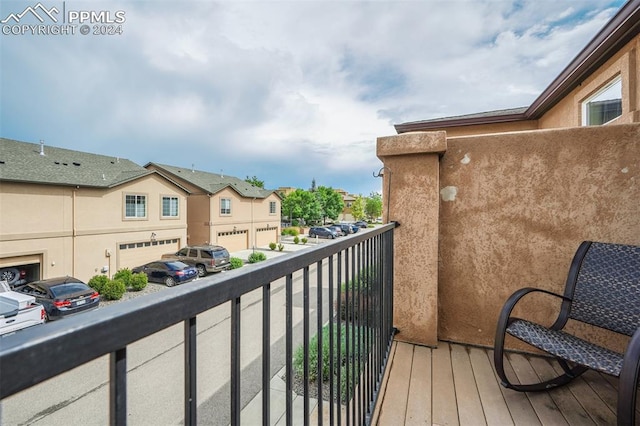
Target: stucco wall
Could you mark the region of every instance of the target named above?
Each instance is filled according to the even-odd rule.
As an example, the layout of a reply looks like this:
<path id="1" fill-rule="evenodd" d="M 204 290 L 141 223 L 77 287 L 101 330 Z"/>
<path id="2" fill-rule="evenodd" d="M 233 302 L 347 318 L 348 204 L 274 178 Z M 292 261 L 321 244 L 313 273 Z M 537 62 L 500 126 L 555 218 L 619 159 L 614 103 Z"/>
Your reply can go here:
<path id="1" fill-rule="evenodd" d="M 440 206 L 438 335 L 440 339 L 482 345 L 492 345 L 499 311 L 507 297 L 516 289 L 526 286 L 535 286 L 558 292 L 562 292 L 571 257 L 582 240 L 593 240 L 640 245 L 640 124 L 550 130 L 447 139 L 447 150 L 440 162 Z M 554 317 L 555 308 L 544 299 L 533 303 L 521 314 L 544 322 Z"/>
<path id="2" fill-rule="evenodd" d="M 483 346 L 492 346 L 499 311 L 508 297 L 519 288 L 533 286 L 561 293 L 573 254 L 582 241 L 589 240 L 640 245 L 640 123 L 594 127 L 583 127 L 448 138 L 441 132 L 418 132 L 378 138 L 377 154 L 385 164 L 385 196 L 390 192 L 384 209 L 385 219 L 401 223 L 395 232 L 394 291 L 394 324 L 400 331 L 396 339 L 433 346 L 439 339 Z M 517 315 L 548 323 L 556 317 L 557 302 L 539 297 L 530 301 Z M 571 323 L 570 328 L 618 350 L 626 339 L 605 334 Z M 510 339 L 507 346 L 519 349 L 529 349 Z"/>

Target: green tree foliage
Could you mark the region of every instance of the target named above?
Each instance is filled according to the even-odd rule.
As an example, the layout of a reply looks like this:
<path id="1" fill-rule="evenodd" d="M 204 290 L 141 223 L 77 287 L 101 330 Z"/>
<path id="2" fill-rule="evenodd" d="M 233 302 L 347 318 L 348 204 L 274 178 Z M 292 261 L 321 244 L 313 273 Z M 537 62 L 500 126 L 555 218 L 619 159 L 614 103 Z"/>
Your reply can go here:
<path id="1" fill-rule="evenodd" d="M 319 221 L 322 217 L 322 209 L 319 201 L 313 193 L 300 189 L 296 189 L 283 199 L 281 207 L 281 215 L 288 217 L 292 220 L 297 219 L 302 219 L 307 223 L 314 223 Z"/>
<path id="2" fill-rule="evenodd" d="M 380 194 L 376 193 L 371 193 L 369 197 L 366 198 L 365 207 L 365 213 L 369 220 L 373 221 L 381 216 L 382 210 L 382 199 Z"/>
<path id="3" fill-rule="evenodd" d="M 344 208 L 344 203 L 341 195 L 332 188 L 331 187 L 319 186 L 315 194 L 320 204 L 323 223 L 326 223 L 326 219 L 336 220 Z"/>
<path id="4" fill-rule="evenodd" d="M 365 214 L 366 200 L 362 195 L 358 195 L 352 204 L 351 209 L 351 214 L 355 220 L 361 220 L 365 218 Z"/>
<path id="5" fill-rule="evenodd" d="M 257 187 L 265 189 L 264 188 L 264 182 L 263 180 L 259 180 L 255 175 L 252 177 L 246 177 L 245 181 Z"/>

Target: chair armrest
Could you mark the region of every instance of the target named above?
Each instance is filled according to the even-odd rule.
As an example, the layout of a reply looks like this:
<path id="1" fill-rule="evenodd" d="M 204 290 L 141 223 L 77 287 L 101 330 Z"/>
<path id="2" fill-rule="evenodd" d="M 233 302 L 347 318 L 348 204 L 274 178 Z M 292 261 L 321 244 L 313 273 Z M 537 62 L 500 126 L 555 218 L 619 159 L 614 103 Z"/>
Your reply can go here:
<path id="1" fill-rule="evenodd" d="M 511 312 L 515 307 L 518 302 L 525 296 L 532 293 L 537 292 L 542 293 L 553 296 L 562 300 L 562 302 L 571 302 L 571 299 L 564 296 L 547 290 L 536 288 L 529 287 L 525 287 L 514 292 L 507 300 L 503 306 L 500 315 L 500 320 L 505 315 L 505 321 L 511 316 Z M 505 329 L 507 325 L 509 324 L 505 324 Z"/>

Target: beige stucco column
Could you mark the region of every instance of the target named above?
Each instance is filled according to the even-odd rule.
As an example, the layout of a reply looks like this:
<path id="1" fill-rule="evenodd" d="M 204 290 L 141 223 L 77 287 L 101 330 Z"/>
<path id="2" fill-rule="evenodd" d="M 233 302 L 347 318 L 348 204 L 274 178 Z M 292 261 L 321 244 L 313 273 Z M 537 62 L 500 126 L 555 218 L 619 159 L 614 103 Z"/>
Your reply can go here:
<path id="1" fill-rule="evenodd" d="M 383 217 L 385 221 L 395 221 L 401 224 L 395 231 L 394 262 L 394 324 L 399 330 L 396 340 L 431 346 L 437 346 L 438 310 L 438 246 L 439 212 L 439 156 L 446 151 L 446 132 L 417 132 L 377 138 L 377 155 L 384 164 L 383 199 Z"/>

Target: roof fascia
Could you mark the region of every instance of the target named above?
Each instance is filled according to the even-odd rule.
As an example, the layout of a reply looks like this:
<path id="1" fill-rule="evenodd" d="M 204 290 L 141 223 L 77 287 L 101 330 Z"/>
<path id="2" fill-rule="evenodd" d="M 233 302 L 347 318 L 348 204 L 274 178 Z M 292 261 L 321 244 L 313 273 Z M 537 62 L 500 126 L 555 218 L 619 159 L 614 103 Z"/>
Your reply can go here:
<path id="1" fill-rule="evenodd" d="M 528 108 L 525 114 L 529 119 L 535 119 L 540 117 L 586 79 L 590 75 L 594 72 L 640 32 L 640 0 L 629 0 L 620 10 L 600 31 Z"/>

